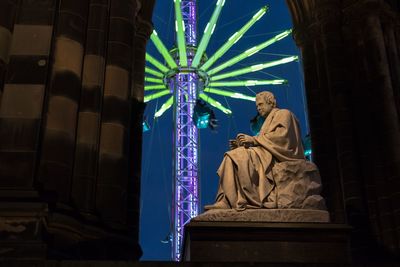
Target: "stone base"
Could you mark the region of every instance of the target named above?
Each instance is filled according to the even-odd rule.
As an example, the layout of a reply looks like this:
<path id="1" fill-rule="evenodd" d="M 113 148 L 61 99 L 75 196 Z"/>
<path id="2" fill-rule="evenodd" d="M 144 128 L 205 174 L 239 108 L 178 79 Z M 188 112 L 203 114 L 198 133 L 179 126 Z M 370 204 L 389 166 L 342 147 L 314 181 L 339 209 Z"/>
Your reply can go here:
<path id="1" fill-rule="evenodd" d="M 46 257 L 46 245 L 43 241 L 43 234 L 45 227 L 45 219 L 47 215 L 47 205 L 43 203 L 15 202 L 0 202 L 0 260 L 22 260 L 26 261 L 33 260 L 44 260 Z"/>
<path id="2" fill-rule="evenodd" d="M 328 212 L 324 210 L 296 209 L 249 209 L 242 211 L 237 211 L 233 209 L 214 209 L 201 214 L 191 220 L 194 221 L 226 221 L 257 222 L 324 222 L 326 223 L 330 221 Z"/>
<path id="3" fill-rule="evenodd" d="M 350 261 L 349 240 L 349 235 L 350 227 L 341 224 L 319 223 L 293 223 L 247 222 L 233 221 L 229 222 L 215 221 L 192 221 L 185 226 L 185 234 L 183 254 L 183 261 L 215 262 L 249 262 L 284 263 L 347 263 Z"/>

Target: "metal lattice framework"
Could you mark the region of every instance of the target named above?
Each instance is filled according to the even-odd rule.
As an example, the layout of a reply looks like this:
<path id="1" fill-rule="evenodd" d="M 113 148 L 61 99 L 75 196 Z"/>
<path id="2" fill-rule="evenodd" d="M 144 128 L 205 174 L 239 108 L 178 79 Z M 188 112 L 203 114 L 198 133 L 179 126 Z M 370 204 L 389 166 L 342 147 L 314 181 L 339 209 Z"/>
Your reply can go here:
<path id="1" fill-rule="evenodd" d="M 298 60 L 298 56 L 289 56 L 278 60 L 266 62 L 223 73 L 220 72 L 253 55 L 276 42 L 290 35 L 291 30 L 287 30 L 253 47 L 213 68 L 210 68 L 268 11 L 268 6 L 263 7 L 253 15 L 251 19 L 236 32 L 213 54 L 209 58 L 205 57 L 206 49 L 216 26 L 220 14 L 225 4 L 225 0 L 218 0 L 212 15 L 205 29 L 199 44 L 197 42 L 196 0 L 174 0 L 176 41 L 177 48 L 167 49 L 154 30 L 151 36 L 151 40 L 163 58 L 165 65 L 146 52 L 146 61 L 153 65 L 156 69 L 146 66 L 145 71 L 147 75 L 145 88 L 146 94 L 144 101 L 148 102 L 161 97 L 172 94 L 155 114 L 155 117 L 159 117 L 172 106 L 174 107 L 174 172 L 173 233 L 172 256 L 174 260 L 180 260 L 184 225 L 197 215 L 199 210 L 199 178 L 198 129 L 193 120 L 193 111 L 197 99 L 201 99 L 226 114 L 232 114 L 231 110 L 225 107 L 218 101 L 210 97 L 208 93 L 212 94 L 251 101 L 255 101 L 255 97 L 231 91 L 223 90 L 219 87 L 232 87 L 287 84 L 287 80 L 283 79 L 265 80 L 225 80 L 234 77 Z"/>

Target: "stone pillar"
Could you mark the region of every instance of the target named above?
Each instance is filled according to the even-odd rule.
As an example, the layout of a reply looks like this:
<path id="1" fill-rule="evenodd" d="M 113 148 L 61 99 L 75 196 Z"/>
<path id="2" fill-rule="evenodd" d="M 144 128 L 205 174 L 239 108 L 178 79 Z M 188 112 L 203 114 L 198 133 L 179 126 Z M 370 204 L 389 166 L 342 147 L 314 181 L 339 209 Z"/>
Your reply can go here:
<path id="1" fill-rule="evenodd" d="M 341 23 L 342 19 L 342 10 L 341 3 L 335 1 L 324 0 L 315 4 L 316 19 L 321 28 L 321 40 L 323 52 L 324 70 L 326 74 L 326 80 L 325 87 L 328 91 L 329 102 L 332 113 L 332 124 L 335 137 L 337 158 L 340 177 L 343 187 L 344 201 L 348 222 L 356 228 L 353 232 L 353 247 L 363 246 L 365 240 L 368 233 L 368 226 L 366 223 L 368 215 L 363 196 L 363 191 L 360 185 L 363 183 L 360 173 L 360 166 L 356 163 L 358 159 L 355 143 L 357 136 L 354 130 L 354 123 L 352 103 L 353 96 L 350 84 L 350 73 L 346 66 L 347 50 L 342 35 Z M 354 243 L 358 241 L 361 243 L 354 245 Z"/>
<path id="2" fill-rule="evenodd" d="M 383 247 L 393 252 L 399 251 L 398 241 L 400 233 L 399 207 L 400 203 L 399 194 L 400 165 L 399 145 L 400 147 L 398 96 L 399 92 L 398 83 L 398 65 L 399 59 L 393 29 L 399 24 L 399 17 L 383 1 L 359 1 L 346 7 L 347 27 L 347 41 L 357 45 L 352 50 L 350 59 L 353 64 L 354 76 L 354 94 L 358 96 L 354 103 L 357 108 L 356 115 L 359 119 L 357 125 L 359 135 L 357 140 L 360 153 L 360 165 L 362 166 L 365 192 L 365 200 L 368 205 L 369 221 L 373 239 L 370 243 L 378 248 Z M 382 256 L 383 251 L 377 249 L 376 257 Z"/>
<path id="3" fill-rule="evenodd" d="M 90 0 L 85 52 L 82 77 L 82 89 L 80 97 L 75 155 L 75 161 L 71 195 L 74 205 L 82 214 L 86 215 L 95 213 L 96 181 L 97 183 L 100 128 L 102 103 L 104 86 L 105 60 L 106 56 L 109 19 L 109 12 L 110 0 Z"/>
<path id="4" fill-rule="evenodd" d="M 154 1 L 118 0 L 71 0 L 65 1 L 43 0 L 0 1 L 0 83 L 6 82 L 0 102 L 0 237 L 0 259 L 79 259 L 138 260 L 142 254 L 138 241 L 140 179 L 141 143 L 141 125 L 144 107 L 143 98 L 137 96 L 137 89 L 143 90 L 145 44 L 151 32 L 151 18 Z M 135 27 L 138 5 L 142 7 L 137 43 L 138 47 L 134 45 Z M 140 75 L 133 75 L 133 69 Z M 135 87 L 133 79 L 138 79 Z"/>
<path id="5" fill-rule="evenodd" d="M 71 184 L 71 179 L 73 171 L 77 118 L 78 108 L 80 99 L 82 70 L 85 42 L 88 4 L 88 0 L 72 0 L 68 1 L 60 1 L 57 25 L 57 30 L 55 34 L 53 62 L 45 112 L 46 116 L 43 125 L 43 137 L 40 166 L 39 165 L 38 180 L 48 201 L 69 204 L 70 200 Z"/>
<path id="6" fill-rule="evenodd" d="M 130 171 L 129 175 L 128 192 L 128 222 L 132 229 L 132 233 L 138 238 L 139 231 L 140 199 L 140 193 L 141 185 L 140 181 L 141 177 L 142 151 L 143 115 L 145 106 L 144 102 L 144 75 L 146 45 L 154 27 L 150 22 L 155 1 L 147 1 L 142 2 L 139 12 L 136 18 L 136 27 L 134 41 L 134 52 L 132 72 L 131 101 L 131 118 L 129 139 L 130 139 L 129 167 Z"/>
<path id="7" fill-rule="evenodd" d="M 129 124 L 131 75 L 133 52 L 134 22 L 134 17 L 136 6 L 136 1 L 128 0 L 111 0 L 110 15 L 108 32 L 107 51 L 105 74 L 104 94 L 102 110 L 99 156 L 99 165 L 96 192 L 96 209 L 102 218 L 103 222 L 117 229 L 126 227 L 128 198 L 127 200 L 129 164 L 128 166 L 129 136 Z"/>

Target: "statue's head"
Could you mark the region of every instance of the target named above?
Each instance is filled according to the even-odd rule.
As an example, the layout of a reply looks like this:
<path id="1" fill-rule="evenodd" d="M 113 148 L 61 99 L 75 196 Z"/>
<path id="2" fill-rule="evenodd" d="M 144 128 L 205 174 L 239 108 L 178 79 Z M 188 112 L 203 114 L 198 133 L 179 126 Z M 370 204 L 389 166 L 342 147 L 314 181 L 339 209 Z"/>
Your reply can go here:
<path id="1" fill-rule="evenodd" d="M 256 105 L 258 113 L 262 116 L 265 117 L 272 111 L 272 109 L 276 107 L 276 100 L 274 96 L 271 92 L 267 91 L 262 91 L 264 92 L 261 92 L 256 95 Z"/>
<path id="2" fill-rule="evenodd" d="M 265 100 L 265 102 L 269 104 L 274 108 L 276 107 L 276 101 L 275 97 L 272 92 L 267 91 L 263 91 L 256 94 L 256 101 L 257 99 L 257 98 L 261 98 Z"/>

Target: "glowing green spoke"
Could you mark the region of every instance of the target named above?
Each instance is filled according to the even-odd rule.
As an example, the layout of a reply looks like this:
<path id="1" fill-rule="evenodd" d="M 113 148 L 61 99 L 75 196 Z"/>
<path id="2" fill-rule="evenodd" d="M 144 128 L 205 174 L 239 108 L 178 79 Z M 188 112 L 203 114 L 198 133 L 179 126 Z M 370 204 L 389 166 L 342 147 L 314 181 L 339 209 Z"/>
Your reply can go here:
<path id="1" fill-rule="evenodd" d="M 167 72 L 169 69 L 156 59 L 150 55 L 151 54 L 146 53 L 146 57 L 145 59 L 153 65 L 163 72 Z"/>
<path id="2" fill-rule="evenodd" d="M 163 78 L 164 75 L 162 75 L 164 74 L 153 69 L 146 66 L 145 67 L 145 73 L 150 74 L 157 77 Z"/>
<path id="3" fill-rule="evenodd" d="M 163 90 L 167 89 L 165 85 L 145 85 L 144 88 L 145 91 L 154 90 Z"/>
<path id="4" fill-rule="evenodd" d="M 261 8 L 240 30 L 231 36 L 225 44 L 212 56 L 200 67 L 203 71 L 207 70 L 210 66 L 216 62 L 221 56 L 225 54 L 225 52 L 229 50 L 229 48 L 233 46 L 244 34 L 247 30 L 251 28 L 252 25 L 257 21 L 267 12 L 268 8 L 266 5 L 265 7 Z"/>
<path id="5" fill-rule="evenodd" d="M 216 4 L 216 7 L 209 22 L 208 22 L 204 31 L 204 33 L 199 45 L 196 53 L 192 63 L 192 67 L 197 67 L 200 62 L 201 58 L 207 47 L 212 34 L 213 34 L 217 21 L 223 6 L 224 6 L 225 2 L 225 0 L 218 0 Z"/>
<path id="6" fill-rule="evenodd" d="M 173 96 L 171 96 L 161 107 L 155 114 L 154 117 L 159 117 L 173 105 Z"/>
<path id="7" fill-rule="evenodd" d="M 156 83 L 159 84 L 163 84 L 163 80 L 158 78 L 145 77 L 145 81 L 148 82 Z"/>
<path id="8" fill-rule="evenodd" d="M 219 102 L 213 99 L 207 95 L 203 93 L 200 93 L 199 96 L 202 99 L 206 102 L 213 106 L 214 107 L 220 110 L 226 114 L 232 114 L 232 111 L 226 108 Z"/>
<path id="9" fill-rule="evenodd" d="M 210 78 L 210 81 L 214 81 L 236 76 L 252 72 L 275 66 L 292 62 L 298 59 L 298 56 L 290 56 L 292 57 L 288 57 L 278 60 L 269 62 L 261 64 L 252 65 L 252 66 L 241 69 L 234 71 L 215 76 Z"/>
<path id="10" fill-rule="evenodd" d="M 222 90 L 215 88 L 205 88 L 204 91 L 205 92 L 229 97 L 234 98 L 245 100 L 253 101 L 253 102 L 255 101 L 255 97 L 250 96 L 239 93 Z"/>
<path id="11" fill-rule="evenodd" d="M 150 37 L 154 44 L 157 49 L 161 54 L 166 61 L 168 65 L 172 68 L 177 68 L 177 64 L 175 62 L 167 49 L 161 40 L 158 36 L 157 32 L 154 29 L 153 32 Z"/>
<path id="12" fill-rule="evenodd" d="M 175 27 L 177 34 L 177 39 L 179 55 L 180 66 L 182 66 L 186 67 L 187 65 L 186 44 L 185 37 L 184 33 L 185 29 L 184 21 L 182 16 L 181 5 L 181 0 L 174 0 L 175 12 L 175 16 L 176 18 L 175 23 Z"/>
<path id="13" fill-rule="evenodd" d="M 211 82 L 207 85 L 212 86 L 221 86 L 230 87 L 249 86 L 268 85 L 276 85 L 287 84 L 288 82 L 287 80 L 281 79 L 276 79 L 274 80 L 254 80 L 234 81 L 225 81 L 215 82 Z"/>
<path id="14" fill-rule="evenodd" d="M 249 49 L 237 56 L 231 59 L 212 69 L 208 71 L 207 72 L 208 75 L 212 75 L 228 67 L 233 65 L 242 60 L 253 55 L 254 54 L 267 47 L 286 37 L 290 35 L 292 31 L 293 30 L 289 29 L 260 44 L 253 47 Z"/>
<path id="15" fill-rule="evenodd" d="M 149 95 L 147 95 L 144 97 L 144 101 L 145 103 L 150 101 L 161 97 L 170 93 L 170 91 L 168 90 L 164 90 L 160 91 L 160 92 Z"/>

